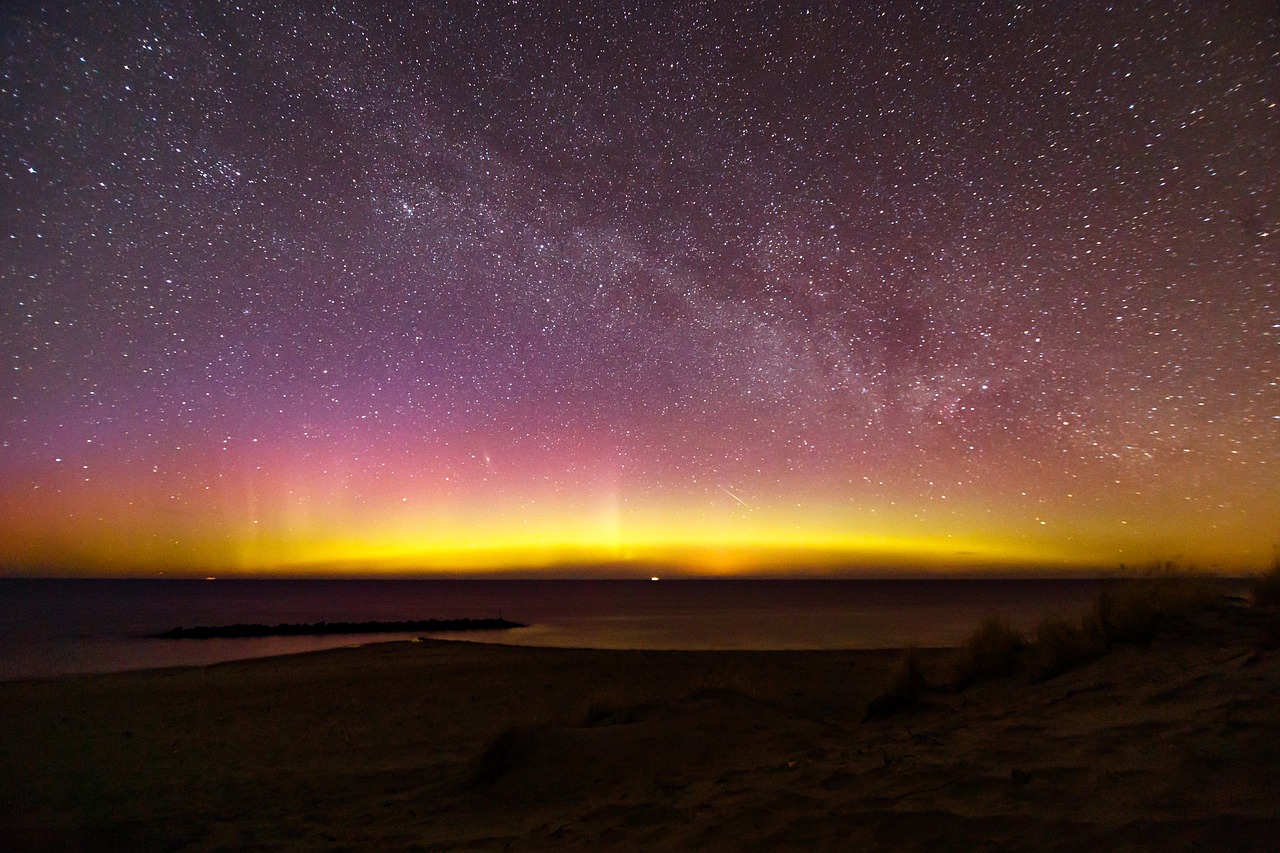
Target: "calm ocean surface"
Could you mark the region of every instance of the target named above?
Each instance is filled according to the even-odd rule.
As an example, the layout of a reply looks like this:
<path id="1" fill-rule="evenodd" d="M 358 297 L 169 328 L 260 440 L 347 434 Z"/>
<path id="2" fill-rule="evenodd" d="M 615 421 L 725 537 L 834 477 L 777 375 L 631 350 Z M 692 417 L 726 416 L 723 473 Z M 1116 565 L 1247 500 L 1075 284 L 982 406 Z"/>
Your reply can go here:
<path id="1" fill-rule="evenodd" d="M 1026 627 L 1047 611 L 1075 611 L 1096 594 L 1101 582 L 1088 580 L 729 580 L 619 581 L 487 580 L 0 580 L 0 680 L 207 663 L 406 638 L 417 634 L 198 640 L 149 640 L 146 635 L 178 626 L 260 623 L 505 617 L 530 626 L 509 631 L 453 634 L 456 639 L 535 646 L 668 649 L 791 649 L 896 647 L 911 643 L 926 646 L 957 645 L 982 617 L 999 613 Z"/>

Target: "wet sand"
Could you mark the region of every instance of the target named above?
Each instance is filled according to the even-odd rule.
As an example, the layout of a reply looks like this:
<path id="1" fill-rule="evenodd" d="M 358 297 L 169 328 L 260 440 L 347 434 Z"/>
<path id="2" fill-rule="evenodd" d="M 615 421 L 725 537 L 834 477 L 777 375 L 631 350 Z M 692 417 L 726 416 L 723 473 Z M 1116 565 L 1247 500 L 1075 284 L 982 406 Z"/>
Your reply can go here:
<path id="1" fill-rule="evenodd" d="M 1280 636 L 1275 611 L 1233 610 L 1164 629 L 1150 647 L 1118 646 L 1098 661 L 1041 684 L 1018 676 L 969 688 L 931 693 L 919 708 L 885 721 L 861 722 L 868 704 L 888 681 L 896 651 L 727 652 L 601 651 L 509 647 L 438 641 L 386 644 L 208 666 L 0 684 L 0 821 L 11 850 L 525 850 L 529 849 L 898 850 L 1272 849 L 1280 830 Z M 923 651 L 925 667 L 935 683 L 948 680 L 951 652 Z"/>

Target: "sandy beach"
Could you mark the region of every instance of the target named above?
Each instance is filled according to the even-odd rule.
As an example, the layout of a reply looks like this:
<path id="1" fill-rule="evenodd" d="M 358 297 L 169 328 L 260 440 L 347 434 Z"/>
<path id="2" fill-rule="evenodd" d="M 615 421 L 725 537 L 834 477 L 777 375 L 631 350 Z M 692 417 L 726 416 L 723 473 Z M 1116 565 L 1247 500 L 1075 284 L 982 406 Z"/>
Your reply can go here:
<path id="1" fill-rule="evenodd" d="M 1164 627 L 1149 646 L 1120 645 L 1092 663 L 1038 684 L 1023 675 L 926 695 L 921 706 L 885 720 L 862 722 L 869 702 L 885 687 L 899 654 L 893 651 L 733 652 L 597 651 L 508 647 L 438 641 L 393 643 L 210 666 L 0 684 L 0 820 L 10 850 L 526 850 L 530 849 L 907 850 L 1270 850 L 1280 831 L 1280 655 L 1275 611 L 1232 609 Z M 920 655 L 932 682 L 946 682 L 953 652 L 927 649 Z"/>

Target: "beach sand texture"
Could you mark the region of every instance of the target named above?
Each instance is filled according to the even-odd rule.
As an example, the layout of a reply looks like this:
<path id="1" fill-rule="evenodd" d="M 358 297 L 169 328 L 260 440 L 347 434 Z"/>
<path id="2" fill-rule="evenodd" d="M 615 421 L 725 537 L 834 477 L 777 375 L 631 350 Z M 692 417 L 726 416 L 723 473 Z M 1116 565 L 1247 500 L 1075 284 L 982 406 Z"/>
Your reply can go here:
<path id="1" fill-rule="evenodd" d="M 864 711 L 890 677 L 896 652 L 685 652 L 537 649 L 436 641 L 386 644 L 211 666 L 0 684 L 0 817 L 9 850 L 755 850 L 1270 850 L 1280 838 L 1280 658 L 1275 611 L 1256 609 L 1207 614 L 1162 631 L 1150 646 L 1118 646 L 1095 662 L 1038 685 L 1021 676 L 928 695 L 921 707 L 886 720 L 862 723 Z M 934 681 L 946 681 L 951 652 L 924 651 L 924 667 Z"/>

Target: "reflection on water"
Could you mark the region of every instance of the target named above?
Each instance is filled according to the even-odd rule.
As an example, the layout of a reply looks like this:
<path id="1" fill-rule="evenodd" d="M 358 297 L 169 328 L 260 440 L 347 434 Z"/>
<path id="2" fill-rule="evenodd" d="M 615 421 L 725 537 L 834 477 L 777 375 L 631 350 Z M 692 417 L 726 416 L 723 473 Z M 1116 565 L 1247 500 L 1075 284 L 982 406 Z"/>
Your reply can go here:
<path id="1" fill-rule="evenodd" d="M 889 581 L 643 581 L 564 581 L 220 580 L 215 582 L 163 580 L 0 580 L 0 679 L 193 664 L 298 652 L 410 637 L 406 634 L 160 641 L 145 635 L 178 626 L 260 623 L 504 617 L 530 624 L 521 630 L 440 635 L 470 641 L 562 647 L 677 649 L 767 649 L 860 648 L 957 644 L 984 615 L 1000 614 L 1027 628 L 1045 611 L 1075 611 L 1095 595 L 1101 582 L 1073 580 Z"/>

